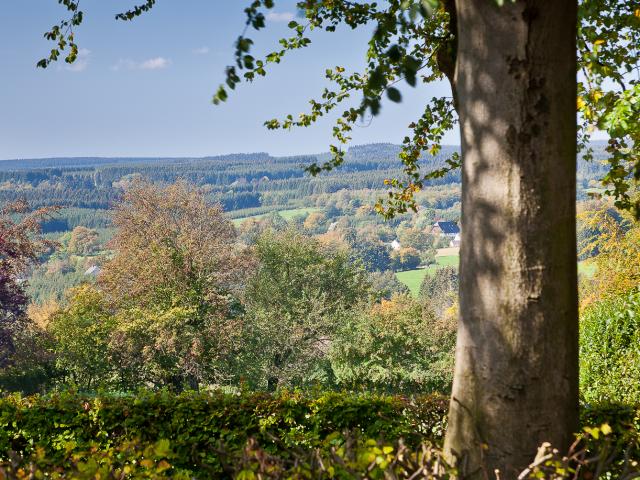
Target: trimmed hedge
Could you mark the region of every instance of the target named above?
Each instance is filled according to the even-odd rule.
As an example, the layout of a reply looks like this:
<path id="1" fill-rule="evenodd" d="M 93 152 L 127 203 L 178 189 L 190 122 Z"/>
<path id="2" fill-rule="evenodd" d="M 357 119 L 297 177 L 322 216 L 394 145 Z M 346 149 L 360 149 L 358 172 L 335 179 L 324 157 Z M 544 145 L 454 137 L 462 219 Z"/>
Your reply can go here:
<path id="1" fill-rule="evenodd" d="M 73 393 L 59 393 L 46 396 L 19 397 L 15 395 L 0 399 L 0 461 L 6 460 L 12 451 L 26 458 L 38 452 L 50 461 L 63 463 L 70 453 L 107 450 L 132 440 L 146 446 L 165 439 L 170 443 L 174 466 L 206 477 L 215 472 L 222 472 L 219 451 L 242 451 L 249 439 L 254 439 L 269 454 L 287 457 L 297 446 L 304 449 L 321 448 L 330 436 L 347 431 L 365 438 L 395 440 L 402 438 L 409 445 L 417 445 L 424 440 L 439 444 L 444 433 L 448 399 L 436 396 L 410 398 L 395 396 L 363 395 L 328 393 L 313 397 L 287 392 L 275 396 L 263 394 L 184 393 L 177 395 L 166 392 L 144 392 L 132 396 L 90 396 Z"/>
<path id="2" fill-rule="evenodd" d="M 448 399 L 438 396 L 408 397 L 328 393 L 312 396 L 287 391 L 275 396 L 265 394 L 181 393 L 143 391 L 134 396 L 90 396 L 71 392 L 29 397 L 11 396 L 0 398 L 0 478 L 26 478 L 20 474 L 35 468 L 52 474 L 52 478 L 180 478 L 245 478 L 243 472 L 272 472 L 263 478 L 285 478 L 303 465 L 306 473 L 298 478 L 315 478 L 309 469 L 324 465 L 321 478 L 335 478 L 327 472 L 342 468 L 346 472 L 369 471 L 373 461 L 382 471 L 389 465 L 400 465 L 412 472 L 426 461 L 437 461 L 445 428 Z M 627 468 L 629 460 L 640 461 L 640 407 L 610 404 L 602 406 L 583 406 L 581 419 L 586 431 L 585 452 L 603 452 L 603 458 L 609 458 L 606 469 L 616 475 Z"/>

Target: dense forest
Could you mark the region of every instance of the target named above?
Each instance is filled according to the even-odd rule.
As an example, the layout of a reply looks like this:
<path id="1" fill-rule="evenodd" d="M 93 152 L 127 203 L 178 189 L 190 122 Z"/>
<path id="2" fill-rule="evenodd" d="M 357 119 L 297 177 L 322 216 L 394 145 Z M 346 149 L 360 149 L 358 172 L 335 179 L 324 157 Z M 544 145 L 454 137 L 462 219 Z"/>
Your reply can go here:
<path id="1" fill-rule="evenodd" d="M 222 204 L 225 210 L 235 216 L 245 216 L 251 208 L 254 214 L 303 206 L 312 206 L 320 198 L 343 190 L 356 191 L 372 191 L 371 197 L 383 194 L 385 178 L 402 178 L 402 170 L 398 167 L 397 158 L 400 147 L 388 144 L 375 144 L 349 148 L 344 166 L 338 170 L 311 178 L 304 172 L 304 166 L 325 160 L 325 156 L 272 157 L 265 153 L 228 155 L 218 157 L 165 159 L 117 158 L 113 159 L 73 158 L 26 160 L 9 160 L 0 162 L 0 201 L 7 202 L 23 199 L 34 205 L 45 206 L 61 206 L 68 210 L 45 226 L 45 231 L 64 231 L 79 225 L 95 228 L 108 226 L 108 218 L 99 211 L 109 209 L 117 200 L 124 187 L 135 178 L 144 178 L 154 182 L 171 183 L 181 179 L 205 189 L 213 200 Z M 586 194 L 606 172 L 606 167 L 599 160 L 604 158 L 603 144 L 596 144 L 594 161 L 580 161 L 578 173 L 579 198 L 586 199 Z M 437 156 L 425 158 L 420 162 L 426 171 L 440 169 L 455 148 L 444 148 Z M 430 181 L 430 186 L 460 184 L 460 171 L 455 171 Z M 97 210 L 83 215 L 83 211 L 74 209 Z M 433 204 L 434 208 L 442 208 L 442 204 Z"/>

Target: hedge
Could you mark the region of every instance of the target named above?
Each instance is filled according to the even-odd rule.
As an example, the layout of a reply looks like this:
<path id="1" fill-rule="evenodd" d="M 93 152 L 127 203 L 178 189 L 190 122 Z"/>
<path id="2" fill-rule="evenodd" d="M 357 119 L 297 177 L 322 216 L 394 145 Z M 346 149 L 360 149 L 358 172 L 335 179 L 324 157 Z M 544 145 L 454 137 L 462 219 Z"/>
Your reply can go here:
<path id="1" fill-rule="evenodd" d="M 242 472 L 260 471 L 263 478 L 352 478 L 302 475 L 291 477 L 269 476 L 265 472 L 292 472 L 303 467 L 309 469 L 318 459 L 327 473 L 327 465 L 349 471 L 367 470 L 372 457 L 383 470 L 388 463 L 397 467 L 402 462 L 414 462 L 417 469 L 428 457 L 436 460 L 446 425 L 447 398 L 437 396 L 409 397 L 328 393 L 311 396 L 293 392 L 284 392 L 274 396 L 266 394 L 181 393 L 143 391 L 134 396 L 92 396 L 69 392 L 27 397 L 12 395 L 0 399 L 0 478 L 28 478 L 20 475 L 34 468 L 51 473 L 51 478 L 242 478 Z M 610 404 L 600 406 L 586 405 L 582 408 L 581 421 L 589 441 L 583 443 L 589 452 L 615 452 L 606 468 L 616 474 L 626 469 L 624 459 L 640 462 L 640 407 Z"/>
<path id="2" fill-rule="evenodd" d="M 27 397 L 13 395 L 0 399 L 0 461 L 6 461 L 12 451 L 25 458 L 36 453 L 54 463 L 64 461 L 73 452 L 104 451 L 131 442 L 141 445 L 152 445 L 160 441 L 169 441 L 175 467 L 208 476 L 213 472 L 221 472 L 220 452 L 242 451 L 250 439 L 255 440 L 270 455 L 288 456 L 297 447 L 307 450 L 323 446 L 327 438 L 348 431 L 363 438 L 395 441 L 402 437 L 407 444 L 416 446 L 425 440 L 440 444 L 444 431 L 448 400 L 438 396 L 407 397 L 327 393 L 313 397 L 287 391 L 276 396 L 265 394 L 181 393 L 143 391 L 134 396 L 89 396 L 71 392 Z"/>

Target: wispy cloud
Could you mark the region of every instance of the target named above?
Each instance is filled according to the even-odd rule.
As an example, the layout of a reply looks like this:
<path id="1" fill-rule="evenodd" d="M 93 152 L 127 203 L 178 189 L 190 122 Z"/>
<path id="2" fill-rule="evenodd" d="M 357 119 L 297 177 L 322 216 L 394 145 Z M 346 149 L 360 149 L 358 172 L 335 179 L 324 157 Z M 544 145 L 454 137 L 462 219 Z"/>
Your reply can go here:
<path id="1" fill-rule="evenodd" d="M 288 22 L 292 21 L 295 17 L 295 14 L 291 12 L 271 12 L 266 15 L 266 19 L 269 21 L 278 22 Z"/>
<path id="2" fill-rule="evenodd" d="M 116 71 L 124 69 L 129 70 L 157 70 L 167 68 L 171 64 L 171 60 L 164 57 L 156 57 L 138 62 L 130 59 L 121 59 L 114 65 L 111 68 Z"/>
<path id="3" fill-rule="evenodd" d="M 90 58 L 91 51 L 82 47 L 78 52 L 76 60 L 71 64 L 65 67 L 67 71 L 68 70 L 74 72 L 81 72 L 85 70 L 88 66 Z"/>
<path id="4" fill-rule="evenodd" d="M 210 50 L 209 47 L 203 46 L 193 50 L 193 53 L 197 55 L 204 55 L 208 54 Z"/>
<path id="5" fill-rule="evenodd" d="M 144 61 L 140 63 L 139 68 L 146 70 L 152 70 L 163 69 L 169 66 L 171 62 L 167 59 L 163 57 L 156 57 Z"/>

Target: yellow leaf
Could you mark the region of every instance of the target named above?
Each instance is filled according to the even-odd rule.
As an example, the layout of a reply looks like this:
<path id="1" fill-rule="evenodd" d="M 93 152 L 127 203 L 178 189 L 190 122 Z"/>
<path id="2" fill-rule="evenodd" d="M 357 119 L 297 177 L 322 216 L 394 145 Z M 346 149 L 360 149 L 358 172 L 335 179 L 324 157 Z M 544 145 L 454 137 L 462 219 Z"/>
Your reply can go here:
<path id="1" fill-rule="evenodd" d="M 604 423 L 600 428 L 601 432 L 605 435 L 609 435 L 613 431 L 611 427 L 608 424 Z"/>
<path id="2" fill-rule="evenodd" d="M 598 46 L 603 44 L 606 42 L 602 39 L 596 39 L 598 40 L 594 41 L 594 46 Z"/>
<path id="3" fill-rule="evenodd" d="M 584 101 L 583 97 L 579 96 L 577 99 L 577 107 L 580 111 L 581 110 L 586 106 L 586 102 Z"/>
<path id="4" fill-rule="evenodd" d="M 142 459 L 144 460 L 140 461 L 140 465 L 146 468 L 150 468 L 154 466 L 154 464 L 153 460 L 149 459 Z"/>
<path id="5" fill-rule="evenodd" d="M 634 13 L 635 16 L 640 18 L 640 8 L 639 8 L 635 10 Z"/>
<path id="6" fill-rule="evenodd" d="M 255 479 L 255 475 L 253 471 L 249 470 L 242 470 L 235 479 L 240 480 L 253 480 Z"/>

